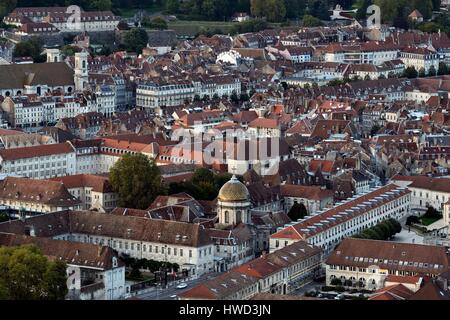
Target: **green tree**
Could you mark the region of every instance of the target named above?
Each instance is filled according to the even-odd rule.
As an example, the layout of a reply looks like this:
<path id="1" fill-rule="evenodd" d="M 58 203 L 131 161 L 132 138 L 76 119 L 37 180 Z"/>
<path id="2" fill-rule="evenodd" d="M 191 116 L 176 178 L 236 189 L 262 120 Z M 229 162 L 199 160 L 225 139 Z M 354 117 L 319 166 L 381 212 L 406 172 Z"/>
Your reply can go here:
<path id="1" fill-rule="evenodd" d="M 327 0 L 309 0 L 308 3 L 308 10 L 307 14 L 311 15 L 321 20 L 329 20 L 330 17 L 328 9 L 329 11 Z"/>
<path id="2" fill-rule="evenodd" d="M 230 95 L 230 99 L 233 103 L 237 103 L 239 102 L 239 98 L 235 90 L 233 90 L 231 96 Z"/>
<path id="3" fill-rule="evenodd" d="M 69 45 L 66 45 L 61 48 L 61 53 L 65 56 L 67 57 L 74 56 L 76 52 L 80 52 L 82 50 L 78 47 L 77 47 Z"/>
<path id="4" fill-rule="evenodd" d="M 403 74 L 404 77 L 411 78 L 417 78 L 418 74 L 418 73 L 414 66 L 411 66 L 406 68 Z"/>
<path id="5" fill-rule="evenodd" d="M 147 46 L 148 42 L 148 35 L 144 28 L 133 28 L 125 34 L 124 41 L 124 43 L 126 50 L 135 52 L 139 54 Z"/>
<path id="6" fill-rule="evenodd" d="M 178 13 L 180 8 L 180 4 L 178 0 L 167 0 L 166 5 L 166 9 L 169 14 L 174 14 Z"/>
<path id="7" fill-rule="evenodd" d="M 252 0 L 250 1 L 251 5 L 251 14 L 256 17 L 259 18 L 265 17 L 264 16 L 265 12 L 264 7 L 264 0 Z"/>
<path id="8" fill-rule="evenodd" d="M 335 278 L 331 280 L 330 283 L 333 286 L 342 286 L 342 282 L 339 278 Z"/>
<path id="9" fill-rule="evenodd" d="M 360 20 L 366 19 L 367 15 L 367 9 L 371 4 L 371 0 L 360 0 L 359 6 L 356 14 L 356 18 Z"/>
<path id="10" fill-rule="evenodd" d="M 284 2 L 284 0 L 266 0 L 265 16 L 267 17 L 268 21 L 275 22 L 280 22 L 285 20 L 286 14 L 286 10 Z"/>
<path id="11" fill-rule="evenodd" d="M 9 218 L 8 214 L 4 212 L 0 212 L 0 223 L 3 222 L 8 221 L 9 219 Z"/>
<path id="12" fill-rule="evenodd" d="M 294 204 L 291 208 L 288 213 L 288 217 L 293 221 L 297 221 L 298 219 L 302 219 L 308 214 L 307 211 L 306 207 L 301 203 L 294 203 Z"/>
<path id="13" fill-rule="evenodd" d="M 430 218 L 432 219 L 437 218 L 441 218 L 442 216 L 442 214 L 433 207 L 431 206 L 427 208 L 427 210 L 423 216 L 425 218 Z"/>
<path id="14" fill-rule="evenodd" d="M 92 9 L 100 11 L 106 11 L 111 10 L 112 6 L 111 0 L 90 0 L 92 1 L 90 7 Z"/>
<path id="15" fill-rule="evenodd" d="M 244 93 L 241 93 L 239 98 L 240 100 L 240 101 L 244 102 L 249 100 L 249 96 L 246 92 L 242 92 Z"/>
<path id="16" fill-rule="evenodd" d="M 32 38 L 26 41 L 20 42 L 17 44 L 14 50 L 13 55 L 15 57 L 31 57 L 35 63 L 44 62 L 46 59 L 46 55 L 42 54 L 43 50 L 42 43 L 41 39 L 37 37 L 32 37 Z"/>
<path id="17" fill-rule="evenodd" d="M 406 221 L 406 225 L 410 226 L 410 225 L 418 223 L 420 223 L 420 220 L 418 216 L 412 215 L 413 216 L 408 216 Z"/>
<path id="18" fill-rule="evenodd" d="M 306 27 L 315 27 L 322 26 L 323 24 L 321 20 L 317 18 L 310 15 L 304 15 L 303 18 L 303 26 Z"/>
<path id="19" fill-rule="evenodd" d="M 17 5 L 17 0 L 4 0 L 0 1 L 0 21 L 14 9 Z"/>
<path id="20" fill-rule="evenodd" d="M 197 184 L 198 184 L 201 182 L 212 182 L 214 178 L 214 175 L 212 171 L 206 168 L 200 168 L 196 170 L 195 170 L 194 174 L 192 178 L 192 183 Z"/>
<path id="21" fill-rule="evenodd" d="M 395 234 L 401 232 L 402 228 L 400 223 L 396 220 L 392 218 L 388 218 L 390 219 L 385 220 L 385 224 L 386 223 L 391 226 L 393 230 L 393 234 Z"/>
<path id="22" fill-rule="evenodd" d="M 374 124 L 371 129 L 370 135 L 373 136 L 375 136 L 377 133 L 381 128 L 381 126 L 377 124 Z"/>
<path id="23" fill-rule="evenodd" d="M 436 76 L 437 72 L 434 66 L 433 65 L 429 68 L 428 72 L 428 76 L 433 77 L 431 76 Z"/>
<path id="24" fill-rule="evenodd" d="M 425 69 L 423 67 L 419 69 L 419 71 L 418 76 L 421 77 L 425 77 L 426 75 Z"/>
<path id="25" fill-rule="evenodd" d="M 168 28 L 168 25 L 165 19 L 161 17 L 156 17 L 152 19 L 151 20 L 148 16 L 144 18 L 142 23 L 144 27 L 152 29 L 164 30 Z"/>
<path id="26" fill-rule="evenodd" d="M 448 74 L 448 69 L 447 65 L 443 62 L 441 62 L 440 61 L 438 70 L 437 74 L 440 75 L 444 75 Z"/>
<path id="27" fill-rule="evenodd" d="M 11 300 L 38 300 L 47 299 L 49 300 L 64 299 L 67 292 L 66 279 L 66 267 L 64 263 L 60 261 L 49 261 L 40 251 L 37 247 L 28 245 L 19 247 L 6 247 L 0 248 L 0 270 L 3 270 L 0 274 L 0 298 Z"/>
<path id="28" fill-rule="evenodd" d="M 44 279 L 43 283 L 45 291 L 47 294 L 45 297 L 46 300 L 56 300 L 63 299 L 66 295 L 68 291 L 66 280 L 66 265 L 62 261 L 56 260 L 52 263 L 49 263 L 46 271 L 44 275 Z"/>
<path id="29" fill-rule="evenodd" d="M 125 155 L 117 161 L 110 171 L 109 177 L 114 190 L 118 193 L 119 206 L 123 207 L 141 209 L 146 209 L 158 195 L 166 194 L 166 189 L 162 184 L 159 170 L 154 161 L 142 154 L 137 154 L 133 155 Z"/>

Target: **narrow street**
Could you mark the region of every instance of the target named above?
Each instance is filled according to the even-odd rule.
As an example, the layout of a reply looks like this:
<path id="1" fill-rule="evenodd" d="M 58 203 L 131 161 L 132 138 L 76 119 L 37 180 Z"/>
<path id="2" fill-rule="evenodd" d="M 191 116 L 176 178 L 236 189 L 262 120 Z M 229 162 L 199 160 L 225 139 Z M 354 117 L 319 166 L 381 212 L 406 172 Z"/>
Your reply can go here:
<path id="1" fill-rule="evenodd" d="M 170 283 L 168 284 L 169 288 L 154 287 L 148 292 L 140 294 L 133 295 L 133 297 L 144 300 L 175 300 L 178 298 L 172 296 L 185 292 L 189 290 L 193 287 L 205 281 L 218 275 L 218 273 L 208 273 L 196 279 L 190 280 L 186 282 L 187 287 L 183 289 L 177 289 L 176 287 L 180 282 Z"/>

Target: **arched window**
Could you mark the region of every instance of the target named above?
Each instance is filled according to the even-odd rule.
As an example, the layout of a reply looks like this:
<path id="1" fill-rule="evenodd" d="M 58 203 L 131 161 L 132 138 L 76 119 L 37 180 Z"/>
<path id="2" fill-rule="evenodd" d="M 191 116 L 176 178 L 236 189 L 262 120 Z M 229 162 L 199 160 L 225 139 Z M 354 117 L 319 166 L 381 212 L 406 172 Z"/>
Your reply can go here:
<path id="1" fill-rule="evenodd" d="M 224 212 L 224 217 L 225 223 L 229 223 L 229 212 L 227 211 Z"/>
<path id="2" fill-rule="evenodd" d="M 240 215 L 242 215 L 241 211 L 238 210 L 236 213 L 236 222 L 241 222 L 242 216 Z"/>
<path id="3" fill-rule="evenodd" d="M 86 67 L 86 62 L 84 59 L 82 62 L 82 69 L 85 69 Z"/>

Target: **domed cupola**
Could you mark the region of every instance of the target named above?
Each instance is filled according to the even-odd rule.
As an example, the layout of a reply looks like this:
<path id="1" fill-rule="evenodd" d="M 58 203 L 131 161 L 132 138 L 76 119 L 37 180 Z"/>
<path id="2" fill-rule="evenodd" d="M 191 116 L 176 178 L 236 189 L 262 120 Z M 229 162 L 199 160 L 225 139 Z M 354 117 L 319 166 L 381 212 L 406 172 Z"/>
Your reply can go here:
<path id="1" fill-rule="evenodd" d="M 233 226 L 242 223 L 251 223 L 250 210 L 251 205 L 250 200 L 250 194 L 246 186 L 233 175 L 229 181 L 223 185 L 219 192 L 217 204 L 217 212 L 219 220 L 219 224 L 225 226 Z"/>
<path id="2" fill-rule="evenodd" d="M 219 192 L 218 197 L 219 200 L 224 202 L 245 201 L 249 201 L 249 192 L 246 186 L 241 182 L 237 179 L 234 174 L 233 177 L 226 183 L 222 187 Z"/>

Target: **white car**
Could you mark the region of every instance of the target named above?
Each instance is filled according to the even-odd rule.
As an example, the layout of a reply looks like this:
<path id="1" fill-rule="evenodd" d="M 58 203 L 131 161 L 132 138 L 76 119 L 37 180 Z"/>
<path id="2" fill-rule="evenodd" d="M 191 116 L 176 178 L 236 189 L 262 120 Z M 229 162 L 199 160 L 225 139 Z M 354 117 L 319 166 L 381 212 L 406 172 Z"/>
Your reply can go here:
<path id="1" fill-rule="evenodd" d="M 187 284 L 186 283 L 182 283 L 177 286 L 175 287 L 178 289 L 183 289 L 187 287 Z"/>

